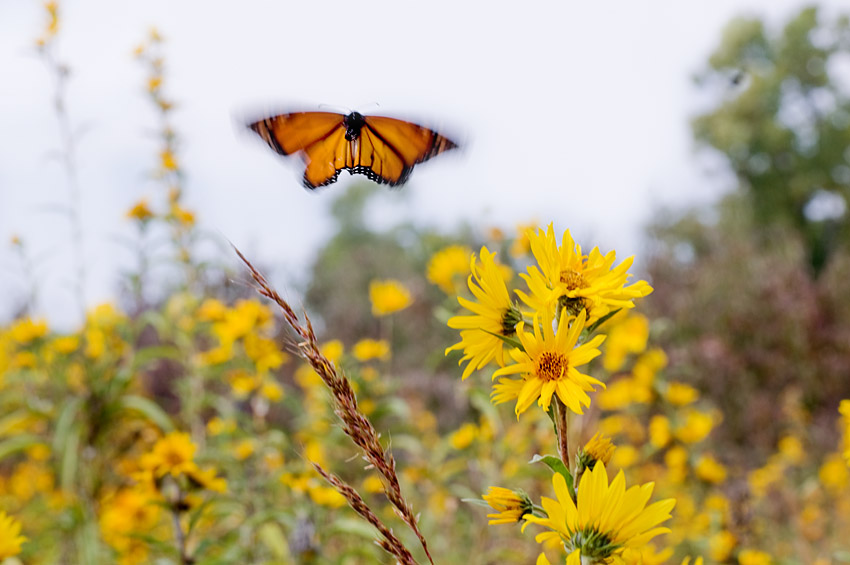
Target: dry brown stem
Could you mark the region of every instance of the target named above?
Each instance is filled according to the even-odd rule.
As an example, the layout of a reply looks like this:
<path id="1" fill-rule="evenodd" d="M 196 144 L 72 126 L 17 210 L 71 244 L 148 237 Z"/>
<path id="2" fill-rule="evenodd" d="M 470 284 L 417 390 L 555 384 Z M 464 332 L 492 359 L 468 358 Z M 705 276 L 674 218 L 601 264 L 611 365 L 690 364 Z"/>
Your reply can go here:
<path id="1" fill-rule="evenodd" d="M 403 497 L 395 468 L 395 459 L 380 443 L 378 434 L 366 416 L 359 410 L 355 394 L 348 379 L 320 352 L 318 341 L 309 318 L 305 314 L 305 320 L 303 325 L 292 308 L 270 285 L 265 278 L 238 249 L 234 248 L 237 254 L 251 272 L 252 277 L 258 286 L 258 292 L 276 303 L 280 308 L 287 323 L 295 333 L 298 341 L 295 345 L 299 353 L 312 367 L 332 393 L 334 410 L 343 423 L 343 430 L 356 445 L 362 450 L 364 458 L 380 473 L 385 494 L 393 506 L 396 513 L 417 536 L 430 563 L 433 563 L 426 541 L 419 528 L 411 507 Z M 347 499 L 346 492 L 340 491 Z"/>

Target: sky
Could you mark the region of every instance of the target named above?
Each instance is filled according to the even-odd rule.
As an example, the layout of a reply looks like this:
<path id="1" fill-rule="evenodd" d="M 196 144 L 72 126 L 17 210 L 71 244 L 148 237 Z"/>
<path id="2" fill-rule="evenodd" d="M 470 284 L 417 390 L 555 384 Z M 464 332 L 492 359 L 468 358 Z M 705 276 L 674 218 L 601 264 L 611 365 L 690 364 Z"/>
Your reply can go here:
<path id="1" fill-rule="evenodd" d="M 271 110 L 317 110 L 321 104 L 416 120 L 457 137 L 463 148 L 418 166 L 402 191 L 387 191 L 371 219 L 380 228 L 408 218 L 447 230 L 461 221 L 507 229 L 532 220 L 570 230 L 585 247 L 613 248 L 623 257 L 646 251 L 642 229 L 656 210 L 711 202 L 734 183 L 717 162 L 695 152 L 688 121 L 707 106 L 691 79 L 719 42 L 724 24 L 737 15 L 761 16 L 777 26 L 803 5 L 795 0 L 649 0 L 642 2 L 431 2 L 365 1 L 279 2 L 248 0 L 239 3 L 146 1 L 60 0 L 59 57 L 70 69 L 65 102 L 78 138 L 75 143 L 89 306 L 115 298 L 120 273 L 135 266 L 124 242 L 134 234 L 124 212 L 142 197 L 154 198 L 162 190 L 149 174 L 157 162 L 157 116 L 145 93 L 146 71 L 131 53 L 155 25 L 165 40 L 165 94 L 178 104 L 173 120 L 181 140 L 178 157 L 186 172 L 186 204 L 197 212 L 201 227 L 222 241 L 229 240 L 272 269 L 277 279 L 296 286 L 331 231 L 327 210 L 333 194 L 356 178 L 343 174 L 337 184 L 313 194 L 300 186 L 302 166 L 297 159 L 283 160 L 242 128 L 242 122 Z M 68 328 L 79 322 L 71 284 L 74 266 L 69 223 L 55 208 L 68 202 L 67 180 L 55 156 L 62 143 L 53 104 L 54 81 L 33 46 L 47 18 L 40 2 L 0 0 L 0 263 L 0 320 L 8 319 L 30 287 L 27 271 L 38 283 L 37 314 Z M 8 243 L 14 235 L 24 240 L 31 267 L 28 272 Z M 842 4 L 836 0 L 820 3 L 833 11 Z"/>

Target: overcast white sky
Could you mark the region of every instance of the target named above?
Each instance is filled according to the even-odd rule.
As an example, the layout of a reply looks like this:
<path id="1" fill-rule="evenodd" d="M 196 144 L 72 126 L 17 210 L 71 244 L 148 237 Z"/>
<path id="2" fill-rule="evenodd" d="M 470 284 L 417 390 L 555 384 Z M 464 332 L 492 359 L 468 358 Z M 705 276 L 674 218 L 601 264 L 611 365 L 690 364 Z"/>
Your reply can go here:
<path id="1" fill-rule="evenodd" d="M 425 223 L 449 227 L 461 220 L 507 228 L 532 218 L 570 228 L 584 245 L 615 249 L 623 256 L 642 252 L 641 228 L 653 208 L 709 201 L 729 186 L 723 176 L 708 177 L 694 156 L 687 122 L 702 103 L 690 80 L 719 41 L 722 26 L 736 14 L 761 15 L 778 24 L 803 5 L 796 0 L 665 0 L 602 2 L 321 1 L 283 2 L 248 0 L 237 3 L 160 0 L 64 0 L 61 6 L 60 55 L 72 69 L 67 101 L 73 123 L 87 130 L 77 145 L 90 305 L 113 297 L 119 269 L 132 266 L 132 258 L 116 241 L 132 233 L 123 213 L 142 196 L 153 196 L 160 188 L 147 177 L 156 159 L 155 115 L 144 93 L 145 70 L 132 58 L 132 50 L 155 25 L 166 39 L 166 94 L 180 104 L 175 120 L 182 139 L 180 158 L 187 172 L 187 203 L 198 211 L 201 225 L 226 237 L 294 282 L 330 232 L 326 212 L 331 194 L 355 178 L 343 175 L 340 182 L 316 196 L 300 187 L 300 163 L 287 163 L 234 127 L 234 118 L 268 108 L 314 109 L 323 103 L 403 117 L 419 117 L 458 133 L 466 148 L 458 155 L 447 154 L 417 168 L 402 194 L 386 192 L 389 204 L 374 221 L 388 226 L 395 216 L 413 216 Z M 68 224 L 45 206 L 67 201 L 67 189 L 62 170 L 49 154 L 59 146 L 59 134 L 51 104 L 53 82 L 32 47 L 44 24 L 43 6 L 37 1 L 0 0 L 0 321 L 26 292 L 20 265 L 7 243 L 14 233 L 25 239 L 36 259 L 40 288 L 39 312 L 66 326 L 73 324 Z M 835 0 L 821 5 L 836 7 L 846 4 Z"/>

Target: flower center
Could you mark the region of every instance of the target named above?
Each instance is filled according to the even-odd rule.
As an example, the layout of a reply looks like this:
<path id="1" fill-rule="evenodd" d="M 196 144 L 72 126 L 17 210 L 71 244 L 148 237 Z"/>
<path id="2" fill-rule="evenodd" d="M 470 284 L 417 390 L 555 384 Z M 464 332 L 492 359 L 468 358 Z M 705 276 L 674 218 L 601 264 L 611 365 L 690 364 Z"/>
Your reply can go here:
<path id="1" fill-rule="evenodd" d="M 582 274 L 574 270 L 571 269 L 560 272 L 560 281 L 566 285 L 568 290 L 575 290 L 589 287 Z"/>
<path id="2" fill-rule="evenodd" d="M 560 272 L 560 281 L 566 285 L 568 291 L 572 291 L 589 287 L 590 286 L 580 272 L 571 269 Z M 585 299 L 580 297 L 571 297 L 564 295 L 560 297 L 558 304 L 558 313 L 565 307 L 569 316 L 576 316 L 587 307 Z"/>
<path id="3" fill-rule="evenodd" d="M 557 352 L 548 352 L 542 352 L 537 361 L 537 376 L 546 381 L 551 381 L 560 379 L 566 372 L 568 365 L 567 357 Z"/>

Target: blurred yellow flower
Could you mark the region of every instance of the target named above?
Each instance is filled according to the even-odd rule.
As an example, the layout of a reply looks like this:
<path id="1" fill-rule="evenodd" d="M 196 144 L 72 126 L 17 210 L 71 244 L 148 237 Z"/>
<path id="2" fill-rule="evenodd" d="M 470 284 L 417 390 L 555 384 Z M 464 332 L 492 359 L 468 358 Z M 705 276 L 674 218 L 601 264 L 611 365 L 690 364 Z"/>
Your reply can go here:
<path id="1" fill-rule="evenodd" d="M 646 296 L 652 292 L 652 287 L 643 280 L 626 286 L 633 257 L 628 258 L 614 268 L 616 253 L 612 251 L 603 256 L 597 247 L 592 249 L 589 255 L 583 255 L 581 247 L 575 243 L 568 229 L 564 232 L 561 246 L 557 244 L 552 223 L 546 229 L 529 234 L 531 249 L 538 265 L 528 267 L 528 273 L 519 275 L 527 282 L 530 294 L 517 290 L 517 295 L 530 307 L 539 312 L 545 311 L 552 312 L 566 308 L 568 316 L 576 316 L 582 311 L 586 311 L 586 323 L 591 324 L 614 309 L 634 307 L 634 299 Z"/>
<path id="2" fill-rule="evenodd" d="M 260 395 L 271 402 L 278 402 L 283 398 L 284 394 L 283 388 L 276 381 L 269 379 L 264 379 L 264 380 L 260 388 Z"/>
<path id="3" fill-rule="evenodd" d="M 800 464 L 805 460 L 806 456 L 805 450 L 800 438 L 790 435 L 781 438 L 778 443 L 777 447 L 779 452 L 786 461 L 793 464 Z"/>
<path id="4" fill-rule="evenodd" d="M 320 351 L 327 359 L 335 364 L 338 364 L 344 352 L 344 344 L 339 340 L 334 339 L 327 342 L 320 347 Z"/>
<path id="5" fill-rule="evenodd" d="M 143 469 L 151 471 L 156 478 L 169 474 L 175 477 L 197 469 L 196 465 L 193 460 L 197 447 L 191 440 L 188 433 L 175 431 L 168 434 L 156 442 L 149 453 L 144 454 L 141 459 L 141 465 Z"/>
<path id="6" fill-rule="evenodd" d="M 529 234 L 539 225 L 536 221 L 520 224 L 516 226 L 517 235 L 512 244 L 510 251 L 511 257 L 522 257 L 528 254 L 530 250 Z"/>
<path id="7" fill-rule="evenodd" d="M 130 219 L 134 219 L 140 222 L 144 223 L 151 219 L 154 215 L 149 207 L 147 199 L 141 199 L 126 213 L 126 217 Z"/>
<path id="8" fill-rule="evenodd" d="M 481 496 L 496 512 L 487 515 L 490 525 L 515 523 L 521 521 L 524 515 L 533 511 L 533 505 L 531 501 L 527 496 L 519 494 L 506 488 L 490 486 L 487 494 Z"/>
<path id="9" fill-rule="evenodd" d="M 727 468 L 710 454 L 703 454 L 697 461 L 694 471 L 697 477 L 702 480 L 714 484 L 718 484 L 723 482 L 727 476 Z"/>
<path id="10" fill-rule="evenodd" d="M 820 482 L 828 492 L 834 495 L 842 494 L 850 483 L 850 471 L 840 455 L 836 454 L 829 454 L 825 459 L 818 472 L 818 478 Z"/>
<path id="11" fill-rule="evenodd" d="M 347 503 L 345 497 L 331 487 L 321 486 L 316 486 L 309 489 L 308 494 L 312 501 L 319 505 L 334 508 L 338 508 L 346 505 Z"/>
<path id="12" fill-rule="evenodd" d="M 244 338 L 243 343 L 246 355 L 255 362 L 256 368 L 258 372 L 263 373 L 269 370 L 278 368 L 289 359 L 288 355 L 280 350 L 273 339 L 264 338 L 259 336 L 255 333 L 248 333 Z"/>
<path id="13" fill-rule="evenodd" d="M 369 292 L 373 315 L 379 317 L 391 314 L 406 308 L 412 303 L 411 295 L 407 288 L 400 282 L 396 280 L 389 279 L 387 280 L 374 280 L 370 283 Z"/>
<path id="14" fill-rule="evenodd" d="M 26 345 L 37 339 L 46 335 L 48 331 L 47 321 L 43 320 L 33 321 L 31 318 L 27 317 L 18 320 L 12 324 L 8 331 L 9 335 L 13 341 L 20 345 Z"/>
<path id="15" fill-rule="evenodd" d="M 227 483 L 225 479 L 217 476 L 216 470 L 212 467 L 206 468 L 202 470 L 196 467 L 187 472 L 188 478 L 198 487 L 215 492 L 222 493 L 226 492 L 227 487 Z"/>
<path id="16" fill-rule="evenodd" d="M 234 455 L 238 460 L 243 461 L 249 457 L 253 454 L 255 449 L 254 445 L 254 441 L 251 439 L 245 439 L 236 444 L 234 448 Z"/>
<path id="17" fill-rule="evenodd" d="M 669 443 L 672 438 L 670 423 L 669 419 L 663 415 L 657 414 L 650 419 L 649 426 L 649 436 L 650 442 L 655 448 L 659 449 L 664 447 Z"/>
<path id="18" fill-rule="evenodd" d="M 467 422 L 449 436 L 449 442 L 452 447 L 457 450 L 461 450 L 471 445 L 478 435 L 478 428 L 475 424 Z"/>
<path id="19" fill-rule="evenodd" d="M 722 530 L 709 538 L 709 556 L 711 560 L 720 563 L 726 562 L 737 544 L 737 539 L 729 530 Z"/>
<path id="20" fill-rule="evenodd" d="M 353 348 L 352 354 L 358 361 L 365 362 L 373 359 L 386 360 L 390 357 L 390 349 L 389 342 L 385 340 L 364 339 L 357 342 Z"/>
<path id="21" fill-rule="evenodd" d="M 122 563 L 143 563 L 148 561 L 148 547 L 142 536 L 148 535 L 159 521 L 162 508 L 151 492 L 135 488 L 121 490 L 115 494 L 107 496 L 101 503 L 99 525 L 103 540 L 119 554 Z"/>
<path id="22" fill-rule="evenodd" d="M 241 369 L 228 372 L 228 379 L 234 396 L 239 399 L 244 399 L 261 386 L 261 378 L 257 375 Z"/>
<path id="23" fill-rule="evenodd" d="M 7 515 L 5 511 L 0 511 L 0 561 L 21 553 L 21 545 L 28 539 L 20 534 L 21 530 L 21 523 L 13 517 Z"/>
<path id="24" fill-rule="evenodd" d="M 190 227 L 194 225 L 196 220 L 194 213 L 176 203 L 171 204 L 171 215 L 181 226 Z"/>
<path id="25" fill-rule="evenodd" d="M 52 349 L 58 353 L 67 355 L 75 351 L 79 347 L 80 341 L 79 337 L 74 335 L 75 336 L 64 336 L 55 338 L 51 344 Z"/>
<path id="26" fill-rule="evenodd" d="M 636 464 L 640 459 L 640 454 L 634 446 L 630 445 L 620 445 L 613 454 L 611 461 L 611 466 L 623 469 L 628 468 Z"/>
<path id="27" fill-rule="evenodd" d="M 742 549 L 738 555 L 738 563 L 741 565 L 771 565 L 772 561 L 770 555 L 762 551 L 749 549 Z"/>
<path id="28" fill-rule="evenodd" d="M 636 381 L 648 387 L 652 385 L 657 372 L 666 367 L 668 360 L 664 351 L 658 348 L 654 348 L 640 355 L 632 369 L 632 375 Z"/>
<path id="29" fill-rule="evenodd" d="M 694 410 L 688 410 L 685 415 L 685 422 L 676 429 L 675 434 L 677 438 L 686 443 L 697 443 L 705 439 L 710 433 L 713 428 L 713 419 L 710 414 Z"/>
<path id="30" fill-rule="evenodd" d="M 457 292 L 457 279 L 465 278 L 470 269 L 469 263 L 472 252 L 469 247 L 458 245 L 450 245 L 435 253 L 428 262 L 426 276 L 429 281 L 437 285 L 447 294 L 453 294 Z"/>
<path id="31" fill-rule="evenodd" d="M 236 430 L 236 422 L 231 419 L 223 419 L 217 416 L 210 419 L 207 423 L 207 431 L 211 436 L 215 436 L 230 433 Z"/>
<path id="32" fill-rule="evenodd" d="M 448 327 L 460 330 L 461 341 L 445 350 L 446 354 L 455 350 L 462 350 L 464 354 L 459 363 L 468 362 L 461 379 L 466 379 L 473 371 L 485 367 L 492 359 L 504 367 L 504 343 L 501 337 L 509 337 L 515 335 L 515 327 L 522 318 L 520 312 L 513 306 L 503 277 L 495 260 L 495 254 L 482 247 L 480 251 L 480 264 L 473 254 L 470 263 L 471 274 L 468 279 L 468 288 L 477 300 L 477 303 L 460 296 L 456 297 L 460 305 L 470 311 L 473 315 L 457 315 L 448 320 Z"/>
<path id="33" fill-rule="evenodd" d="M 576 347 L 579 336 L 584 327 L 585 315 L 583 309 L 575 322 L 568 327 L 568 315 L 560 316 L 557 332 L 553 332 L 552 318 L 547 311 L 543 311 L 542 320 L 535 314 L 531 333 L 524 331 L 524 321 L 517 325 L 517 334 L 525 350 L 513 349 L 510 354 L 516 363 L 497 370 L 492 377 L 519 373 L 523 376 L 524 384 L 518 396 L 515 410 L 517 417 L 537 400 L 543 410 L 548 410 L 553 394 L 557 396 L 570 410 L 578 414 L 583 414 L 582 406 L 587 407 L 591 404 L 587 391 L 593 391 L 595 386 L 605 387 L 603 383 L 594 378 L 579 372 L 576 367 L 587 364 L 601 353 L 597 348 L 604 340 L 605 336 L 598 335 L 586 343 Z"/>
<path id="34" fill-rule="evenodd" d="M 379 493 L 383 492 L 383 484 L 381 480 L 376 474 L 371 474 L 363 480 L 363 487 L 366 492 L 373 493 Z"/>
<path id="35" fill-rule="evenodd" d="M 647 342 L 649 335 L 649 321 L 644 315 L 629 315 L 622 320 L 607 328 L 608 338 L 603 359 L 603 366 L 607 372 L 614 372 L 620 370 L 628 354 L 641 353 L 646 349 Z"/>
<path id="36" fill-rule="evenodd" d="M 674 381 L 669 383 L 665 396 L 668 402 L 675 406 L 684 406 L 696 402 L 699 397 L 698 391 L 694 388 L 686 384 Z"/>
<path id="37" fill-rule="evenodd" d="M 197 312 L 197 315 L 200 320 L 206 322 L 223 320 L 227 312 L 227 307 L 219 300 L 212 298 L 208 298 L 203 301 Z"/>
<path id="38" fill-rule="evenodd" d="M 667 499 L 646 506 L 654 488 L 653 482 L 627 489 L 622 470 L 609 485 L 605 463 L 598 462 L 592 471 L 584 473 L 577 489 L 575 502 L 563 476 L 557 472 L 552 478 L 557 500 L 542 497 L 542 505 L 547 517 L 543 518 L 528 513 L 524 517 L 523 531 L 529 524 L 537 524 L 553 530 L 536 535 L 537 543 L 555 540 L 562 542 L 569 553 L 579 551 L 582 556 L 600 562 L 622 553 L 625 548 L 640 549 L 656 536 L 671 531 L 659 525 L 669 519 L 676 500 Z"/>
<path id="39" fill-rule="evenodd" d="M 178 167 L 176 158 L 173 152 L 169 149 L 166 149 L 160 152 L 160 167 L 166 171 L 175 171 Z M 161 77 L 154 77 L 149 80 L 149 90 L 152 91 L 157 89 L 161 84 Z"/>

